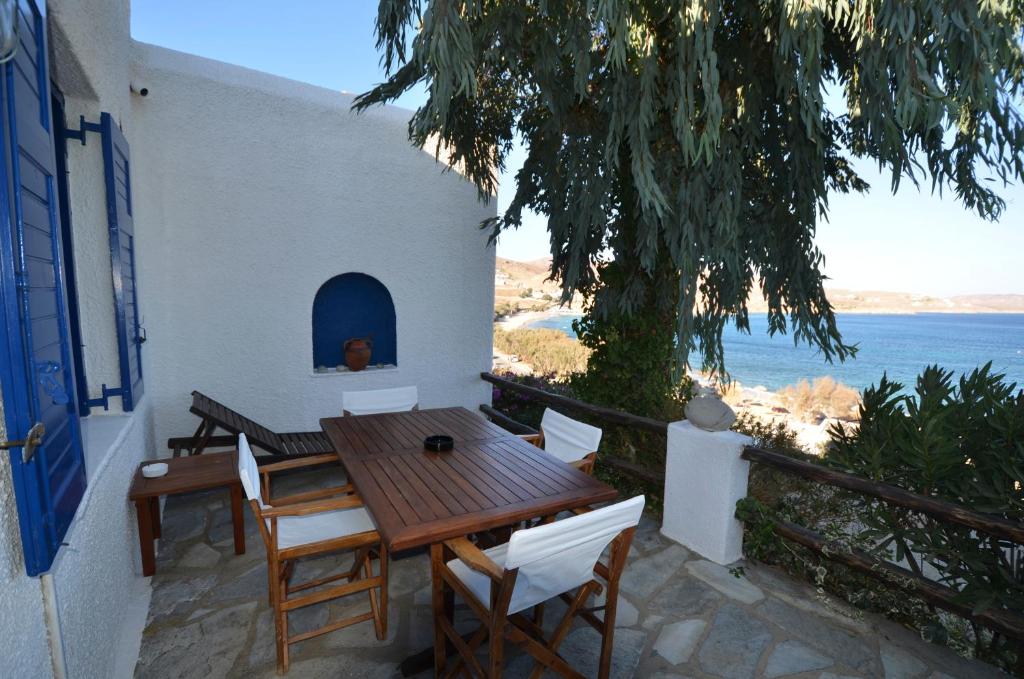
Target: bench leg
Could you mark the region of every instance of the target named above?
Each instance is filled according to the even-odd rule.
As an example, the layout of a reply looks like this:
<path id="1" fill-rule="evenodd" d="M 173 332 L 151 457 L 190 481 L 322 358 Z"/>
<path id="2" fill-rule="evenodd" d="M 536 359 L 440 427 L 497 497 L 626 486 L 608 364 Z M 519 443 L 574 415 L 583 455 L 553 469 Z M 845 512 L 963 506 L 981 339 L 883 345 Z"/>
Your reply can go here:
<path id="1" fill-rule="evenodd" d="M 240 483 L 235 483 L 230 486 L 230 494 L 232 518 L 234 533 L 234 545 L 236 554 L 240 555 L 245 553 L 245 534 L 242 487 Z"/>
<path id="2" fill-rule="evenodd" d="M 155 557 L 153 523 L 150 498 L 146 498 L 135 501 L 137 515 L 143 576 L 149 577 L 155 574 Z"/>

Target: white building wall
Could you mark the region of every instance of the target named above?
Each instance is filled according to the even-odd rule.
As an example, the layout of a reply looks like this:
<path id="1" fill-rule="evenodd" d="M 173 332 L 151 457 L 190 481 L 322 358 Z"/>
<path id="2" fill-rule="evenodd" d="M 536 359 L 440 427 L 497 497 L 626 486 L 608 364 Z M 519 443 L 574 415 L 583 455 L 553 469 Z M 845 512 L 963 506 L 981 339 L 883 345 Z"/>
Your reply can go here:
<path id="1" fill-rule="evenodd" d="M 115 116 L 131 145 L 140 311 L 150 338 L 142 350 L 146 394 L 133 414 L 117 415 L 121 404 L 114 397 L 110 417 L 97 410 L 83 421 L 89 489 L 51 571 L 56 613 L 47 628 L 41 579 L 25 576 L 9 462 L 0 460 L 0 677 L 47 677 L 62 663 L 71 677 L 112 677 L 132 644 L 130 615 L 146 598 L 146 581 L 140 575 L 135 514 L 125 495 L 139 461 L 161 454 L 165 437 L 192 432 L 195 420 L 187 411 L 191 389 L 202 390 L 276 429 L 318 429 L 318 418 L 339 413 L 342 390 L 413 384 L 419 386 L 422 406 L 475 405 L 489 400 L 489 389 L 477 376 L 490 365 L 494 254 L 478 224 L 496 209 L 478 202 L 473 186 L 406 142 L 408 112 L 388 107 L 357 116 L 350 113 L 351 96 L 130 41 L 128 0 L 51 0 L 47 5 L 53 77 L 64 92 L 69 126 L 77 128 L 79 114 L 96 123 L 104 110 Z M 78 290 L 90 397 L 99 397 L 102 384 L 119 385 L 100 136 L 89 132 L 85 145 L 70 142 L 69 179 Z M 311 315 L 314 293 L 328 278 L 350 271 L 369 273 L 387 286 L 397 307 L 398 369 L 347 375 L 313 376 Z M 131 81 L 150 90 L 146 99 L 129 93 Z"/>
<path id="2" fill-rule="evenodd" d="M 432 155 L 411 147 L 407 139 L 408 111 L 388 107 L 357 115 L 349 112 L 352 96 L 136 42 L 133 80 L 150 94 L 133 98 L 132 148 L 136 188 L 135 226 L 140 255 L 141 307 L 148 333 L 146 390 L 157 414 L 157 440 L 192 433 L 196 419 L 188 413 L 191 390 L 198 389 L 276 430 L 317 430 L 319 418 L 339 414 L 342 390 L 417 384 L 423 406 L 462 405 L 472 408 L 489 399 L 489 387 L 478 378 L 490 365 L 495 255 L 478 223 L 495 213 L 495 205 L 478 203 L 475 188 L 456 172 L 444 173 Z M 319 287 L 331 277 L 353 270 L 376 277 L 389 289 L 397 309 L 397 370 L 314 376 L 311 325 L 313 299 Z"/>
<path id="3" fill-rule="evenodd" d="M 68 677 L 115 677 L 114 668 L 120 653 L 137 653 L 139 633 L 146 614 L 137 612 L 148 604 L 148 578 L 142 577 L 134 506 L 127 501 L 127 492 L 136 469 L 143 459 L 156 456 L 152 444 L 152 414 L 149 400 L 144 398 L 132 414 L 103 418 L 93 417 L 83 423 L 87 446 L 102 453 L 96 469 L 91 470 L 88 488 L 65 540 L 68 546 L 59 552 L 51 570 L 54 580 L 56 603 Z M 125 637 L 129 648 L 123 649 Z"/>
<path id="4" fill-rule="evenodd" d="M 44 621 L 40 579 L 26 577 L 9 458 L 5 451 L 0 456 L 0 677 L 34 677 L 48 674 L 51 663 L 47 632 Z M 0 440 L 6 439 L 2 400 L 0 400 Z"/>

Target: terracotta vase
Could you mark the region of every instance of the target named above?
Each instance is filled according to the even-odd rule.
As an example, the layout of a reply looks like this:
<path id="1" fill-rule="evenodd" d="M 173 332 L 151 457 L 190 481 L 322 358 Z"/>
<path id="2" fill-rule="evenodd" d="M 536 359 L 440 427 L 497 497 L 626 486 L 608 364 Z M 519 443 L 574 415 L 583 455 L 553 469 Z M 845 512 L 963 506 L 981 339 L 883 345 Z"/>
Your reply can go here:
<path id="1" fill-rule="evenodd" d="M 355 371 L 360 371 L 364 369 L 370 361 L 372 350 L 372 340 L 369 337 L 365 338 L 353 338 L 346 341 L 343 345 L 345 361 L 350 370 Z"/>

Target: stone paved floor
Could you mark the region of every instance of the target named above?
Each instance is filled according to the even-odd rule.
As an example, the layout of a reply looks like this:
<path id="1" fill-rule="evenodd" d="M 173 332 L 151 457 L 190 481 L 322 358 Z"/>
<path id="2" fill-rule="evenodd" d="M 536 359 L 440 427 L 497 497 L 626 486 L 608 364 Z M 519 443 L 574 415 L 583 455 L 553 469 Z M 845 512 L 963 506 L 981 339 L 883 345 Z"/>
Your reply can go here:
<path id="1" fill-rule="evenodd" d="M 612 677 L 838 678 L 843 677 L 889 677 L 934 679 L 996 676 L 992 667 L 963 660 L 948 650 L 922 642 L 915 634 L 876 616 L 856 620 L 840 604 L 819 602 L 811 588 L 769 568 L 747 564 L 742 580 L 659 535 L 657 522 L 646 516 L 639 529 L 623 580 Z M 274 677 L 274 633 L 267 593 L 265 554 L 252 515 L 246 507 L 248 550 L 244 556 L 234 555 L 226 493 L 213 491 L 168 499 L 150 609 L 135 675 L 141 678 Z M 292 646 L 291 677 L 395 677 L 400 660 L 432 644 L 428 559 L 424 554 L 391 562 L 389 637 L 378 642 L 368 622 Z M 589 677 L 595 674 L 599 636 L 587 626 L 578 622 L 561 647 L 562 654 Z M 366 597 L 307 608 L 291 615 L 293 633 L 366 608 Z M 346 566 L 346 557 L 328 557 L 301 563 L 296 578 L 311 578 Z M 326 483 L 323 472 L 282 478 L 274 494 Z M 530 669 L 528 658 L 510 649 L 506 677 L 523 677 Z M 460 631 L 472 628 L 469 612 L 461 608 Z M 551 623 L 560 615 L 559 604 L 551 604 L 545 619 Z"/>

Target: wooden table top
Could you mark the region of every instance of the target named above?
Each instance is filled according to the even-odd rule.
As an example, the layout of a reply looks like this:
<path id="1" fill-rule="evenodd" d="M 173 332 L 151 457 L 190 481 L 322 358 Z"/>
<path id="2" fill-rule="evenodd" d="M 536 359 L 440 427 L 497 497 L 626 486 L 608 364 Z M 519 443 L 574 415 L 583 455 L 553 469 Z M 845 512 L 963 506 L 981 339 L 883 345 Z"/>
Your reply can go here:
<path id="1" fill-rule="evenodd" d="M 447 408 L 406 413 L 322 419 L 322 425 L 390 550 L 400 551 L 616 498 L 617 491 L 463 408 Z M 436 453 L 423 450 L 422 439 L 429 434 L 452 434 L 456 447 L 450 452 Z"/>
<path id="2" fill-rule="evenodd" d="M 149 497 L 188 492 L 223 486 L 239 482 L 235 450 L 218 453 L 206 453 L 199 455 L 174 458 L 143 461 L 137 470 L 129 492 L 129 499 L 133 501 Z M 147 478 L 142 475 L 141 467 L 162 461 L 168 465 L 167 475 L 155 478 Z"/>
<path id="3" fill-rule="evenodd" d="M 471 441 L 512 437 L 508 431 L 464 408 L 439 408 L 396 413 L 328 418 L 321 419 L 321 425 L 337 451 L 346 459 L 412 449 L 422 450 L 424 438 L 436 434 L 448 434 L 458 441 Z"/>

